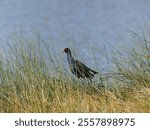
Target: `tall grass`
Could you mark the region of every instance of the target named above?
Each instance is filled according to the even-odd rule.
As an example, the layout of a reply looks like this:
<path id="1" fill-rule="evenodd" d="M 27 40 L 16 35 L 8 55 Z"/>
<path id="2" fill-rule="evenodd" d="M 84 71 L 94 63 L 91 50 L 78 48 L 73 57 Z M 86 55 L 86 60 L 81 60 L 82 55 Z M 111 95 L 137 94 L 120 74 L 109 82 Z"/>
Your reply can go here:
<path id="1" fill-rule="evenodd" d="M 110 73 L 105 75 L 99 74 L 98 78 L 93 83 L 89 83 L 86 79 L 85 81 L 76 79 L 68 72 L 64 68 L 65 63 L 61 62 L 54 50 L 51 47 L 51 43 L 42 40 L 38 38 L 36 39 L 25 39 L 24 37 L 20 37 L 15 39 L 13 44 L 6 43 L 9 48 L 7 54 L 1 57 L 0 68 L 0 112 L 150 112 L 150 57 L 149 42 L 145 38 L 138 35 L 139 34 L 135 34 L 137 39 L 136 45 L 137 44 L 142 47 L 138 48 L 127 48 L 128 54 L 125 56 L 117 50 L 113 50 L 115 54 L 109 59 L 115 67 Z"/>

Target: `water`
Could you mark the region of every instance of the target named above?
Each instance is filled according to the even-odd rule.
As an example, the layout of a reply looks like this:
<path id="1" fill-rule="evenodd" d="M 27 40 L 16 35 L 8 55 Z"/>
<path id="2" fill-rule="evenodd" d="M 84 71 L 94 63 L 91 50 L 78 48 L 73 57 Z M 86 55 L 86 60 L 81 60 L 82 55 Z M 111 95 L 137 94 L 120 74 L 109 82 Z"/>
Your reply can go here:
<path id="1" fill-rule="evenodd" d="M 89 55 L 92 53 L 91 48 L 97 48 L 102 49 L 103 45 L 107 45 L 107 43 L 111 43 L 114 46 L 119 46 L 120 42 L 119 35 L 123 36 L 128 33 L 128 29 L 132 30 L 136 32 L 140 32 L 140 29 L 143 25 L 149 19 L 150 5 L 150 0 L 0 0 L 0 38 L 4 41 L 10 40 L 13 33 L 20 32 L 24 34 L 25 36 L 30 37 L 38 32 L 41 34 L 42 39 L 46 40 L 51 39 L 54 43 L 54 49 L 58 52 L 68 45 L 75 43 L 78 47 L 79 53 L 73 52 L 83 58 L 82 58 L 84 62 L 88 62 L 86 58 L 94 58 Z M 100 57 L 97 54 L 96 57 Z"/>

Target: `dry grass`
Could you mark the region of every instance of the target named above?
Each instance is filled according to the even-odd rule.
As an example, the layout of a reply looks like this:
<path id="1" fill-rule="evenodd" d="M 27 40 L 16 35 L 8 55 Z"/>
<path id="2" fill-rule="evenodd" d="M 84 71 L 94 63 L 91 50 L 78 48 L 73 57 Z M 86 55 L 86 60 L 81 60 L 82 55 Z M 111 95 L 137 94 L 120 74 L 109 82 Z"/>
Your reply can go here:
<path id="1" fill-rule="evenodd" d="M 150 103 L 149 105 L 150 97 L 150 89 L 133 90 L 126 90 L 120 91 L 120 96 L 109 90 L 101 90 L 97 93 L 94 88 L 92 91 L 87 88 L 80 88 L 80 86 L 75 86 L 78 88 L 74 88 L 71 86 L 67 86 L 65 87 L 62 82 L 61 83 L 51 84 L 45 86 L 45 84 L 43 87 L 39 88 L 40 85 L 42 86 L 42 84 L 36 85 L 30 86 L 30 88 L 21 90 L 17 95 L 16 90 L 9 90 L 4 92 L 0 91 L 4 94 L 1 97 L 0 101 L 1 105 L 1 109 L 0 107 L 1 112 L 150 112 Z"/>

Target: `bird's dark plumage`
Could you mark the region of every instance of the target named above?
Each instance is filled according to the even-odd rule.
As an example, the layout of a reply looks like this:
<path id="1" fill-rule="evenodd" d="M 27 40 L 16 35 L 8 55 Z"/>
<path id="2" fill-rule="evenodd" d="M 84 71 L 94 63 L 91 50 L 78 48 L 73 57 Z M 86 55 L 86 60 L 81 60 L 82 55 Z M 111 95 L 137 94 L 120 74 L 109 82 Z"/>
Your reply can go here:
<path id="1" fill-rule="evenodd" d="M 95 76 L 93 75 L 99 73 L 91 69 L 85 65 L 81 62 L 77 60 L 72 57 L 71 50 L 69 48 L 65 48 L 63 52 L 65 52 L 67 54 L 67 58 L 70 69 L 73 74 L 79 78 L 81 77 L 82 78 L 90 78 L 91 79 L 93 77 Z"/>

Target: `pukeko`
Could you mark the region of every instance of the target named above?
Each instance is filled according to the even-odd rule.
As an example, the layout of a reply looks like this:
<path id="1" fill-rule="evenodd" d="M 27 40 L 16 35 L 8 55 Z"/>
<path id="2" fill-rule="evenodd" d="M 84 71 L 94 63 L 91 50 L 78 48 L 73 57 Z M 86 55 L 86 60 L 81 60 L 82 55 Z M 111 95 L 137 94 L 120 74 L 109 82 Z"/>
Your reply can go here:
<path id="1" fill-rule="evenodd" d="M 84 78 L 82 79 L 89 78 L 90 80 L 95 76 L 93 75 L 99 73 L 91 69 L 85 65 L 81 62 L 73 58 L 71 51 L 69 48 L 66 48 L 62 51 L 67 54 L 67 58 L 70 69 L 73 74 L 79 78 Z"/>

